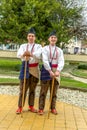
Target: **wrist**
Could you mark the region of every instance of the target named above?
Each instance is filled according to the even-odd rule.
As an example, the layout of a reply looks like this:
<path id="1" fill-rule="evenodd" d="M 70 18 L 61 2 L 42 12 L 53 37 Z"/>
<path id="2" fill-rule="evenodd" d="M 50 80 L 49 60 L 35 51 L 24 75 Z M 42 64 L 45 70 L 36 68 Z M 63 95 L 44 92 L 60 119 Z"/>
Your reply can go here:
<path id="1" fill-rule="evenodd" d="M 58 70 L 56 71 L 60 73 L 60 71 Z"/>
<path id="2" fill-rule="evenodd" d="M 49 73 L 53 71 L 52 70 L 48 70 Z"/>
<path id="3" fill-rule="evenodd" d="M 20 57 L 25 57 L 25 54 L 24 54 Z"/>
<path id="4" fill-rule="evenodd" d="M 30 56 L 33 57 L 33 54 L 30 53 Z"/>

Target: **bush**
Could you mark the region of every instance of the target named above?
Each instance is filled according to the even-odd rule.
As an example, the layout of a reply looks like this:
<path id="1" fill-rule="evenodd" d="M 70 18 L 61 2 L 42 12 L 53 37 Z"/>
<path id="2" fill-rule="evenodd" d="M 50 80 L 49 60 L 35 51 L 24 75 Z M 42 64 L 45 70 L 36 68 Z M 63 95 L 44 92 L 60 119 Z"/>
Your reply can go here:
<path id="1" fill-rule="evenodd" d="M 22 65 L 18 64 L 16 66 L 15 64 L 14 70 L 16 71 L 20 71 L 21 66 Z"/>
<path id="2" fill-rule="evenodd" d="M 87 65 L 83 64 L 84 65 L 80 65 L 79 64 L 78 69 L 82 69 L 87 70 Z"/>
<path id="3" fill-rule="evenodd" d="M 0 70 L 4 70 L 8 71 L 6 70 L 12 71 L 16 71 L 20 70 L 21 61 L 16 59 L 17 60 L 13 59 L 0 59 Z"/>
<path id="4" fill-rule="evenodd" d="M 79 65 L 79 62 L 74 61 L 70 61 L 69 64 L 72 65 Z"/>

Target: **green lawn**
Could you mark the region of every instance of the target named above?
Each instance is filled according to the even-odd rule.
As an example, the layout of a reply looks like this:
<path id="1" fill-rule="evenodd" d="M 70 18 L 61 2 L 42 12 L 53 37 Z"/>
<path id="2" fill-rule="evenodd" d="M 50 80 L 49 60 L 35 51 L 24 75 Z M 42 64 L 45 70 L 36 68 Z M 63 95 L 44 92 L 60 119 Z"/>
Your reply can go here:
<path id="1" fill-rule="evenodd" d="M 19 79 L 6 78 L 0 78 L 0 83 L 19 83 Z"/>
<path id="2" fill-rule="evenodd" d="M 61 86 L 69 87 L 80 88 L 87 88 L 87 84 L 79 81 L 74 80 L 70 78 L 65 77 L 61 77 Z"/>
<path id="3" fill-rule="evenodd" d="M 4 59 L 0 58 L 0 74 L 5 75 L 11 75 L 18 76 L 19 74 L 19 72 L 21 64 L 21 60 L 17 59 L 13 59 L 9 58 L 5 59 L 7 58 Z"/>
<path id="4" fill-rule="evenodd" d="M 8 70 L 6 71 L 10 70 L 13 71 L 17 71 L 17 68 L 18 70 L 21 64 L 21 60 L 17 59 L 13 59 L 9 58 L 4 59 L 0 58 L 0 70 Z"/>
<path id="5" fill-rule="evenodd" d="M 79 69 L 72 69 L 74 70 L 70 73 L 73 74 L 75 76 L 85 78 L 87 78 L 87 70 Z"/>
<path id="6" fill-rule="evenodd" d="M 0 69 L 0 75 L 4 76 L 2 75 L 7 76 L 5 75 L 10 76 L 19 76 L 20 71 L 19 73 L 19 71 L 14 71 L 7 69 L 8 70 L 2 69 Z"/>

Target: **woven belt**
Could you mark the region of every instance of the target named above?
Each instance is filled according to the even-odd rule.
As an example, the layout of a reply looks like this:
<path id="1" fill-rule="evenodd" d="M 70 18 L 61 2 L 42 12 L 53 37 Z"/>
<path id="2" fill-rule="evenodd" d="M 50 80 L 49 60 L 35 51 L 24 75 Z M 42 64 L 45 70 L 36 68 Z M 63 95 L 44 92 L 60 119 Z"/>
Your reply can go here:
<path id="1" fill-rule="evenodd" d="M 56 64 L 52 64 L 51 67 L 53 68 L 57 68 L 59 66 Z"/>
<path id="2" fill-rule="evenodd" d="M 37 67 L 38 65 L 38 63 L 32 63 L 34 64 L 29 64 L 29 67 Z"/>

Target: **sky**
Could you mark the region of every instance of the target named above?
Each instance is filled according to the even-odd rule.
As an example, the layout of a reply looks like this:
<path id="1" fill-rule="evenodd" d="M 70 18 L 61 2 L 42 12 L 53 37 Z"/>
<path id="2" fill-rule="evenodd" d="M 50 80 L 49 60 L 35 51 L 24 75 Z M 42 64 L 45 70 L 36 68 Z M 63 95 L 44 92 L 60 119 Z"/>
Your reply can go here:
<path id="1" fill-rule="evenodd" d="M 83 16 L 83 23 L 87 25 L 87 0 L 84 1 L 86 2 L 83 3 L 84 7 Z M 83 0 L 81 0 L 83 1 L 85 0 Z"/>
<path id="2" fill-rule="evenodd" d="M 83 8 L 84 6 L 82 14 L 83 18 L 83 20 L 82 24 L 85 25 L 83 24 L 87 25 L 87 0 L 76 0 L 77 5 L 80 6 L 82 5 Z"/>

